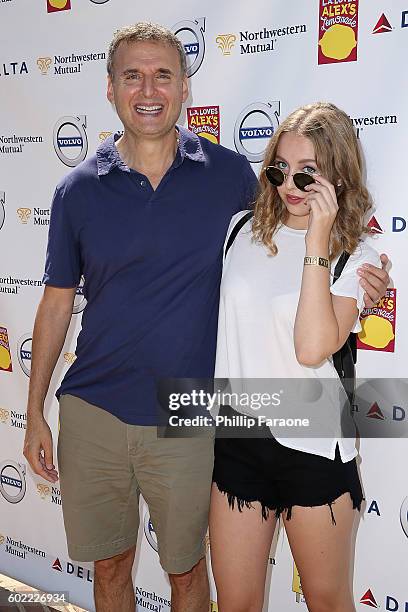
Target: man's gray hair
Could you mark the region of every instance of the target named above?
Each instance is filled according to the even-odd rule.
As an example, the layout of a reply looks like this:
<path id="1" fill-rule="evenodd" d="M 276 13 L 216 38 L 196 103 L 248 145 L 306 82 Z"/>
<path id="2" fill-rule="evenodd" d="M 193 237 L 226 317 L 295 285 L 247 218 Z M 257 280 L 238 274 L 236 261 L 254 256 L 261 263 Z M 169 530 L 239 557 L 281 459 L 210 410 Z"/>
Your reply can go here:
<path id="1" fill-rule="evenodd" d="M 175 34 L 168 29 L 159 25 L 149 22 L 138 22 L 138 23 L 124 27 L 115 32 L 114 36 L 109 46 L 107 64 L 107 72 L 113 80 L 113 64 L 115 52 L 122 41 L 128 43 L 152 41 L 166 44 L 175 48 L 179 54 L 181 70 L 184 77 L 187 72 L 187 62 L 184 47 L 181 41 L 177 38 Z"/>

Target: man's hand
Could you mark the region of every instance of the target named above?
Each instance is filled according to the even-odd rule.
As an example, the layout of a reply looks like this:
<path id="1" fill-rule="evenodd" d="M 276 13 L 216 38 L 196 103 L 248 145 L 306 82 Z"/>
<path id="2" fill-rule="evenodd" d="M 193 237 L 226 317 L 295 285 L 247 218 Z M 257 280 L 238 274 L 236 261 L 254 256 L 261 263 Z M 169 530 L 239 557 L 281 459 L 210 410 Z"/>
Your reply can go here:
<path id="1" fill-rule="evenodd" d="M 58 474 L 53 463 L 53 446 L 51 430 L 42 415 L 37 415 L 28 419 L 23 453 L 34 472 L 49 482 L 55 483 L 58 479 Z"/>
<path id="2" fill-rule="evenodd" d="M 380 257 L 382 265 L 382 269 L 370 264 L 365 264 L 357 270 L 361 278 L 360 283 L 365 290 L 364 299 L 365 306 L 368 308 L 372 308 L 385 293 L 390 281 L 390 278 L 386 269 L 389 262 L 388 256 L 385 254 L 381 254 Z"/>

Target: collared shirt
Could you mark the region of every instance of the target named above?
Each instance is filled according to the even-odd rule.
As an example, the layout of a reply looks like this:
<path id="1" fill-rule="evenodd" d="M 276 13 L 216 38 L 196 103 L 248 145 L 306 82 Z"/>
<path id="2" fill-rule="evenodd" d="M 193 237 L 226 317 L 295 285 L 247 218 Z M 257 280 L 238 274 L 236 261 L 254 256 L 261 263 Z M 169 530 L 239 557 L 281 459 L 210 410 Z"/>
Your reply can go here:
<path id="1" fill-rule="evenodd" d="M 127 167 L 119 156 L 115 143 L 119 135 L 112 136 L 102 143 L 94 156 L 85 161 L 67 175 L 57 187 L 52 205 L 44 284 L 57 287 L 75 287 L 84 275 L 84 295 L 87 300 L 76 348 L 77 359 L 69 369 L 57 393 L 75 395 L 111 413 L 129 424 L 150 425 L 155 423 L 157 377 L 204 378 L 213 376 L 223 242 L 231 217 L 254 199 L 257 180 L 246 158 L 179 127 L 180 142 L 175 159 L 155 191 L 147 177 Z"/>

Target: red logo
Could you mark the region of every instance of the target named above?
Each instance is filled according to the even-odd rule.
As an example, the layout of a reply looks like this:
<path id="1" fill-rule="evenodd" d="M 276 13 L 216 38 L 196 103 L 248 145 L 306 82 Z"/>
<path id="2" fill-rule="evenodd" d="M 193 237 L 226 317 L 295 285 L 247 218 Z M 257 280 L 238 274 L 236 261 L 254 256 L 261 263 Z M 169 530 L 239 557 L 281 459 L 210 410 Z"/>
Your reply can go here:
<path id="1" fill-rule="evenodd" d="M 220 140 L 220 115 L 219 106 L 207 106 L 205 107 L 191 107 L 187 109 L 188 127 L 193 133 L 206 138 L 214 143 L 219 144 Z"/>
<path id="2" fill-rule="evenodd" d="M 12 372 L 12 362 L 9 342 L 8 333 L 6 328 L 0 326 L 0 371 Z"/>
<path id="3" fill-rule="evenodd" d="M 378 608 L 378 605 L 370 589 L 369 588 L 365 594 L 364 594 L 360 600 L 360 603 L 369 606 L 369 607 Z"/>
<path id="4" fill-rule="evenodd" d="M 380 234 L 384 233 L 383 229 L 381 227 L 375 217 L 373 215 L 367 225 L 370 230 L 370 233 L 375 234 Z"/>
<path id="5" fill-rule="evenodd" d="M 62 566 L 58 558 L 54 561 L 54 562 L 52 566 L 53 569 L 58 571 L 61 572 L 63 571 Z"/>
<path id="6" fill-rule="evenodd" d="M 341 3 L 332 4 L 328 4 L 327 0 L 319 0 L 319 34 L 318 65 L 325 64 L 357 61 L 358 25 L 358 16 L 359 0 L 345 0 Z"/>
<path id="7" fill-rule="evenodd" d="M 367 413 L 366 416 L 373 419 L 381 420 L 385 420 L 385 418 L 382 412 L 377 403 L 376 401 L 371 407 Z"/>
<path id="8" fill-rule="evenodd" d="M 47 0 L 47 12 L 49 13 L 62 11 L 71 9 L 71 0 Z"/>
<path id="9" fill-rule="evenodd" d="M 392 27 L 384 13 L 383 13 L 377 23 L 373 30 L 373 34 L 383 33 L 392 31 Z"/>

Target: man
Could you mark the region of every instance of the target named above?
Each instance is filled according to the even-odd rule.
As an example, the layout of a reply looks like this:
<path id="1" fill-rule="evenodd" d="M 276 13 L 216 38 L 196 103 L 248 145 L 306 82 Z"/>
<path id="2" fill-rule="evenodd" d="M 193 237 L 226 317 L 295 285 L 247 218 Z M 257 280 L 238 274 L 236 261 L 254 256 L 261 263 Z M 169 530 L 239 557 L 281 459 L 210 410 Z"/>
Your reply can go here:
<path id="1" fill-rule="evenodd" d="M 256 189 L 257 179 L 245 158 L 175 126 L 183 103 L 189 97 L 185 55 L 181 42 L 168 30 L 151 24 L 141 23 L 117 32 L 109 48 L 107 94 L 124 126 L 124 136 L 106 139 L 95 155 L 73 170 L 56 189 L 52 209 L 43 296 L 34 327 L 27 428 L 24 454 L 35 472 L 53 483 L 59 478 L 53 463 L 51 433 L 42 413 L 49 382 L 69 325 L 76 286 L 84 273 L 87 303 L 77 344 L 77 357 L 56 395 L 60 398 L 60 427 L 58 458 L 64 518 L 70 556 L 77 561 L 95 561 L 95 600 L 97 612 L 134 611 L 135 603 L 131 574 L 139 521 L 138 498 L 141 492 L 147 503 L 158 540 L 160 563 L 169 574 L 174 612 L 208 612 L 209 596 L 204 550 L 213 456 L 211 435 L 193 439 L 169 439 L 157 437 L 155 377 L 211 377 L 213 373 L 223 241 L 232 214 L 248 207 Z M 373 299 L 383 294 L 389 275 L 378 269 L 371 276 Z"/>

